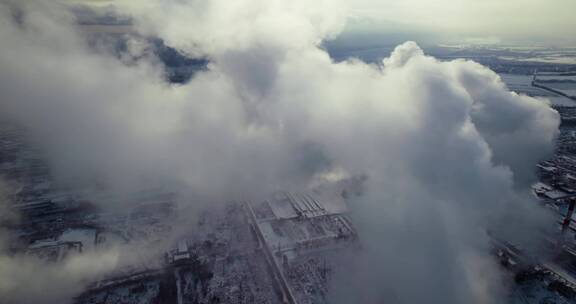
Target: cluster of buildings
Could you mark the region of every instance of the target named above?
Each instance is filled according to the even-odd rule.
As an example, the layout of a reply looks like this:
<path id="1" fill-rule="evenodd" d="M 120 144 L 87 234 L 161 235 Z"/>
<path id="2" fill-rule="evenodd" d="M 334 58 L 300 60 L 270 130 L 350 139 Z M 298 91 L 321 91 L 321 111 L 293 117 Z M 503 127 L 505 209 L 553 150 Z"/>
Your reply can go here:
<path id="1" fill-rule="evenodd" d="M 328 191 L 314 191 L 307 193 L 301 193 L 279 192 L 269 199 L 256 204 L 247 203 L 251 218 L 259 239 L 267 253 L 268 261 L 277 274 L 277 279 L 282 287 L 283 297 L 287 299 L 289 303 L 326 303 L 331 265 L 334 252 L 356 245 L 356 232 L 347 215 L 348 211 L 346 203 L 340 193 Z"/>
<path id="2" fill-rule="evenodd" d="M 193 231 L 184 235 L 173 249 L 167 252 L 166 257 L 168 268 L 173 270 L 177 288 L 176 297 L 179 303 L 325 303 L 334 252 L 355 245 L 356 233 L 346 215 L 348 211 L 342 196 L 318 192 L 303 193 L 277 192 L 268 199 L 256 202 L 234 202 L 227 204 L 224 210 L 214 210 L 204 213 Z"/>

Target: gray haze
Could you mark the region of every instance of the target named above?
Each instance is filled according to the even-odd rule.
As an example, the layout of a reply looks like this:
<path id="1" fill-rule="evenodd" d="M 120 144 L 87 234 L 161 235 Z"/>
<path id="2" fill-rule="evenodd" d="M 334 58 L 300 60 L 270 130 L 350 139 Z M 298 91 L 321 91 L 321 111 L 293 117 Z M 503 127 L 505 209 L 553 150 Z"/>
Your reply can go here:
<path id="1" fill-rule="evenodd" d="M 74 25 L 73 17 L 61 8 L 41 1 L 0 1 L 0 107 L 1 116 L 27 128 L 36 143 L 43 148 L 61 181 L 81 188 L 96 183 L 118 195 L 157 185 L 180 189 L 189 205 L 215 203 L 287 188 L 303 188 L 335 171 L 344 176 L 367 175 L 365 194 L 350 201 L 363 248 L 337 270 L 333 297 L 343 303 L 421 303 L 499 303 L 501 275 L 489 257 L 486 229 L 494 229 L 521 242 L 548 220 L 545 214 L 532 207 L 527 191 L 535 164 L 551 153 L 559 122 L 558 114 L 541 101 L 510 92 L 495 73 L 474 62 L 458 60 L 443 63 L 425 55 L 415 42 L 405 42 L 378 66 L 352 60 L 336 63 L 319 46 L 324 39 L 333 37 L 345 27 L 346 11 L 336 1 L 226 0 L 159 1 L 123 1 L 117 5 L 121 13 L 133 16 L 136 31 L 162 38 L 167 44 L 187 54 L 207 56 L 211 64 L 184 86 L 165 83 L 160 64 L 151 54 L 136 62 L 125 63 L 105 51 L 90 50 Z M 26 303 L 43 302 L 43 290 L 69 290 L 54 297 L 65 302 L 84 282 L 119 263 L 106 253 L 95 253 L 98 258 L 81 256 L 58 265 L 36 265 L 5 253 L 0 259 L 0 289 L 0 297 Z M 23 269 L 34 268 L 33 276 L 14 277 L 14 266 Z M 310 166 L 309 158 L 322 159 L 324 166 Z M 22 289 L 31 279 L 43 288 Z M 146 46 L 134 47 L 134 52 L 146 53 Z M 418 285 L 421 291 L 414 294 L 412 286 Z"/>

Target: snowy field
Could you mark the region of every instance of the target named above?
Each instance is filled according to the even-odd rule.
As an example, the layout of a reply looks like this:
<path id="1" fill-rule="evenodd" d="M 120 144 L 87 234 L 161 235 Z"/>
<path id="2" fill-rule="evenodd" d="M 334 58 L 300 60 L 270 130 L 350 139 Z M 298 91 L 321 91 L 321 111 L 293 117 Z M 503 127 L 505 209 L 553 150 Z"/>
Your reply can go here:
<path id="1" fill-rule="evenodd" d="M 539 84 L 553 89 L 561 92 L 567 95 L 576 97 L 576 75 L 538 75 L 536 80 Z"/>
<path id="2" fill-rule="evenodd" d="M 520 94 L 523 94 L 535 97 L 538 99 L 553 105 L 572 106 L 576 106 L 576 101 L 570 99 L 555 93 L 536 87 L 532 86 L 532 82 L 533 76 L 531 75 L 502 74 L 499 74 L 502 80 L 507 86 L 511 90 Z"/>
<path id="3" fill-rule="evenodd" d="M 500 74 L 500 76 L 509 89 L 518 93 L 533 96 L 554 96 L 554 94 L 545 90 L 532 86 L 532 75 Z"/>

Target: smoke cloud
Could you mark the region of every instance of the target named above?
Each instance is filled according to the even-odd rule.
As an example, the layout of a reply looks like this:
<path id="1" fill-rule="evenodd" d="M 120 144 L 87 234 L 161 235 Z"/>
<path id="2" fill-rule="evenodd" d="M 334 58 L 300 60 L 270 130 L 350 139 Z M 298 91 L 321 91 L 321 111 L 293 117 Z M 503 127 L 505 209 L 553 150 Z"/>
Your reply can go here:
<path id="1" fill-rule="evenodd" d="M 64 8 L 39 2 L 18 3 L 0 2 L 0 93 L 0 115 L 28 129 L 37 143 L 45 150 L 57 175 L 67 183 L 84 187 L 97 184 L 115 193 L 129 193 L 150 186 L 169 186 L 192 196 L 191 205 L 265 193 L 278 189 L 306 187 L 318 178 L 332 172 L 368 176 L 364 194 L 350 202 L 362 245 L 361 252 L 346 260 L 335 279 L 334 300 L 343 303 L 417 303 L 424 300 L 434 303 L 495 303 L 500 299 L 499 272 L 488 256 L 489 245 L 485 229 L 497 229 L 521 240 L 546 222 L 546 215 L 532 207 L 527 187 L 534 179 L 532 168 L 552 151 L 559 124 L 558 114 L 538 100 L 510 92 L 494 72 L 474 62 L 462 60 L 442 62 L 428 56 L 413 41 L 401 45 L 379 65 L 370 65 L 353 59 L 335 64 L 319 44 L 341 30 L 346 10 L 335 1 L 193 0 L 187 1 L 120 1 L 117 10 L 133 17 L 135 29 L 143 35 L 157 36 L 181 52 L 210 59 L 208 69 L 198 72 L 187 85 L 166 84 L 160 64 L 150 55 L 128 65 L 105 51 L 90 49 Z M 60 290 L 108 267 L 99 267 L 93 258 L 80 257 L 63 265 L 49 265 L 41 272 L 23 272 L 19 259 L 0 255 L 0 296 L 29 304 L 23 294 L 43 291 L 20 286 L 33 277 Z M 99 257 L 106 266 L 112 259 L 105 255 Z M 23 280 L 11 280 L 17 274 Z"/>

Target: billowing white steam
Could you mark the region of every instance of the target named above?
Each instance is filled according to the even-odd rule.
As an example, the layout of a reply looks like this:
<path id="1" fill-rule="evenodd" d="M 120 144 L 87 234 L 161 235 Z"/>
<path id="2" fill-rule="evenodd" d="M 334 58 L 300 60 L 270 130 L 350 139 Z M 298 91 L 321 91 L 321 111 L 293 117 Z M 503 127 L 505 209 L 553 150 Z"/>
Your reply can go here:
<path id="1" fill-rule="evenodd" d="M 413 42 L 402 44 L 379 67 L 352 60 L 335 64 L 319 46 L 322 40 L 337 33 L 343 25 L 344 11 L 331 1 L 226 0 L 157 1 L 119 1 L 118 8 L 134 17 L 137 30 L 163 38 L 169 45 L 189 54 L 206 56 L 211 62 L 207 71 L 199 72 L 188 84 L 176 86 L 163 82 L 161 70 L 152 59 L 126 66 L 112 56 L 90 50 L 71 24 L 71 18 L 56 7 L 43 4 L 21 5 L 22 23 L 14 23 L 13 5 L 0 5 L 0 114 L 29 128 L 50 155 L 55 169 L 67 179 L 88 184 L 94 181 L 124 193 L 151 184 L 171 185 L 212 201 L 283 188 L 306 186 L 314 177 L 333 171 L 368 175 L 366 194 L 351 203 L 364 251 L 347 262 L 346 276 L 337 276 L 335 298 L 347 303 L 420 303 L 492 303 L 497 300 L 498 274 L 487 257 L 488 243 L 484 229 L 502 226 L 504 220 L 517 220 L 511 211 L 520 210 L 525 230 L 539 223 L 542 215 L 532 209 L 525 193 L 535 162 L 551 152 L 558 125 L 558 113 L 533 98 L 510 93 L 496 74 L 477 63 L 461 60 L 442 62 L 428 56 Z M 21 289 L 0 289 L 0 297 Z"/>

